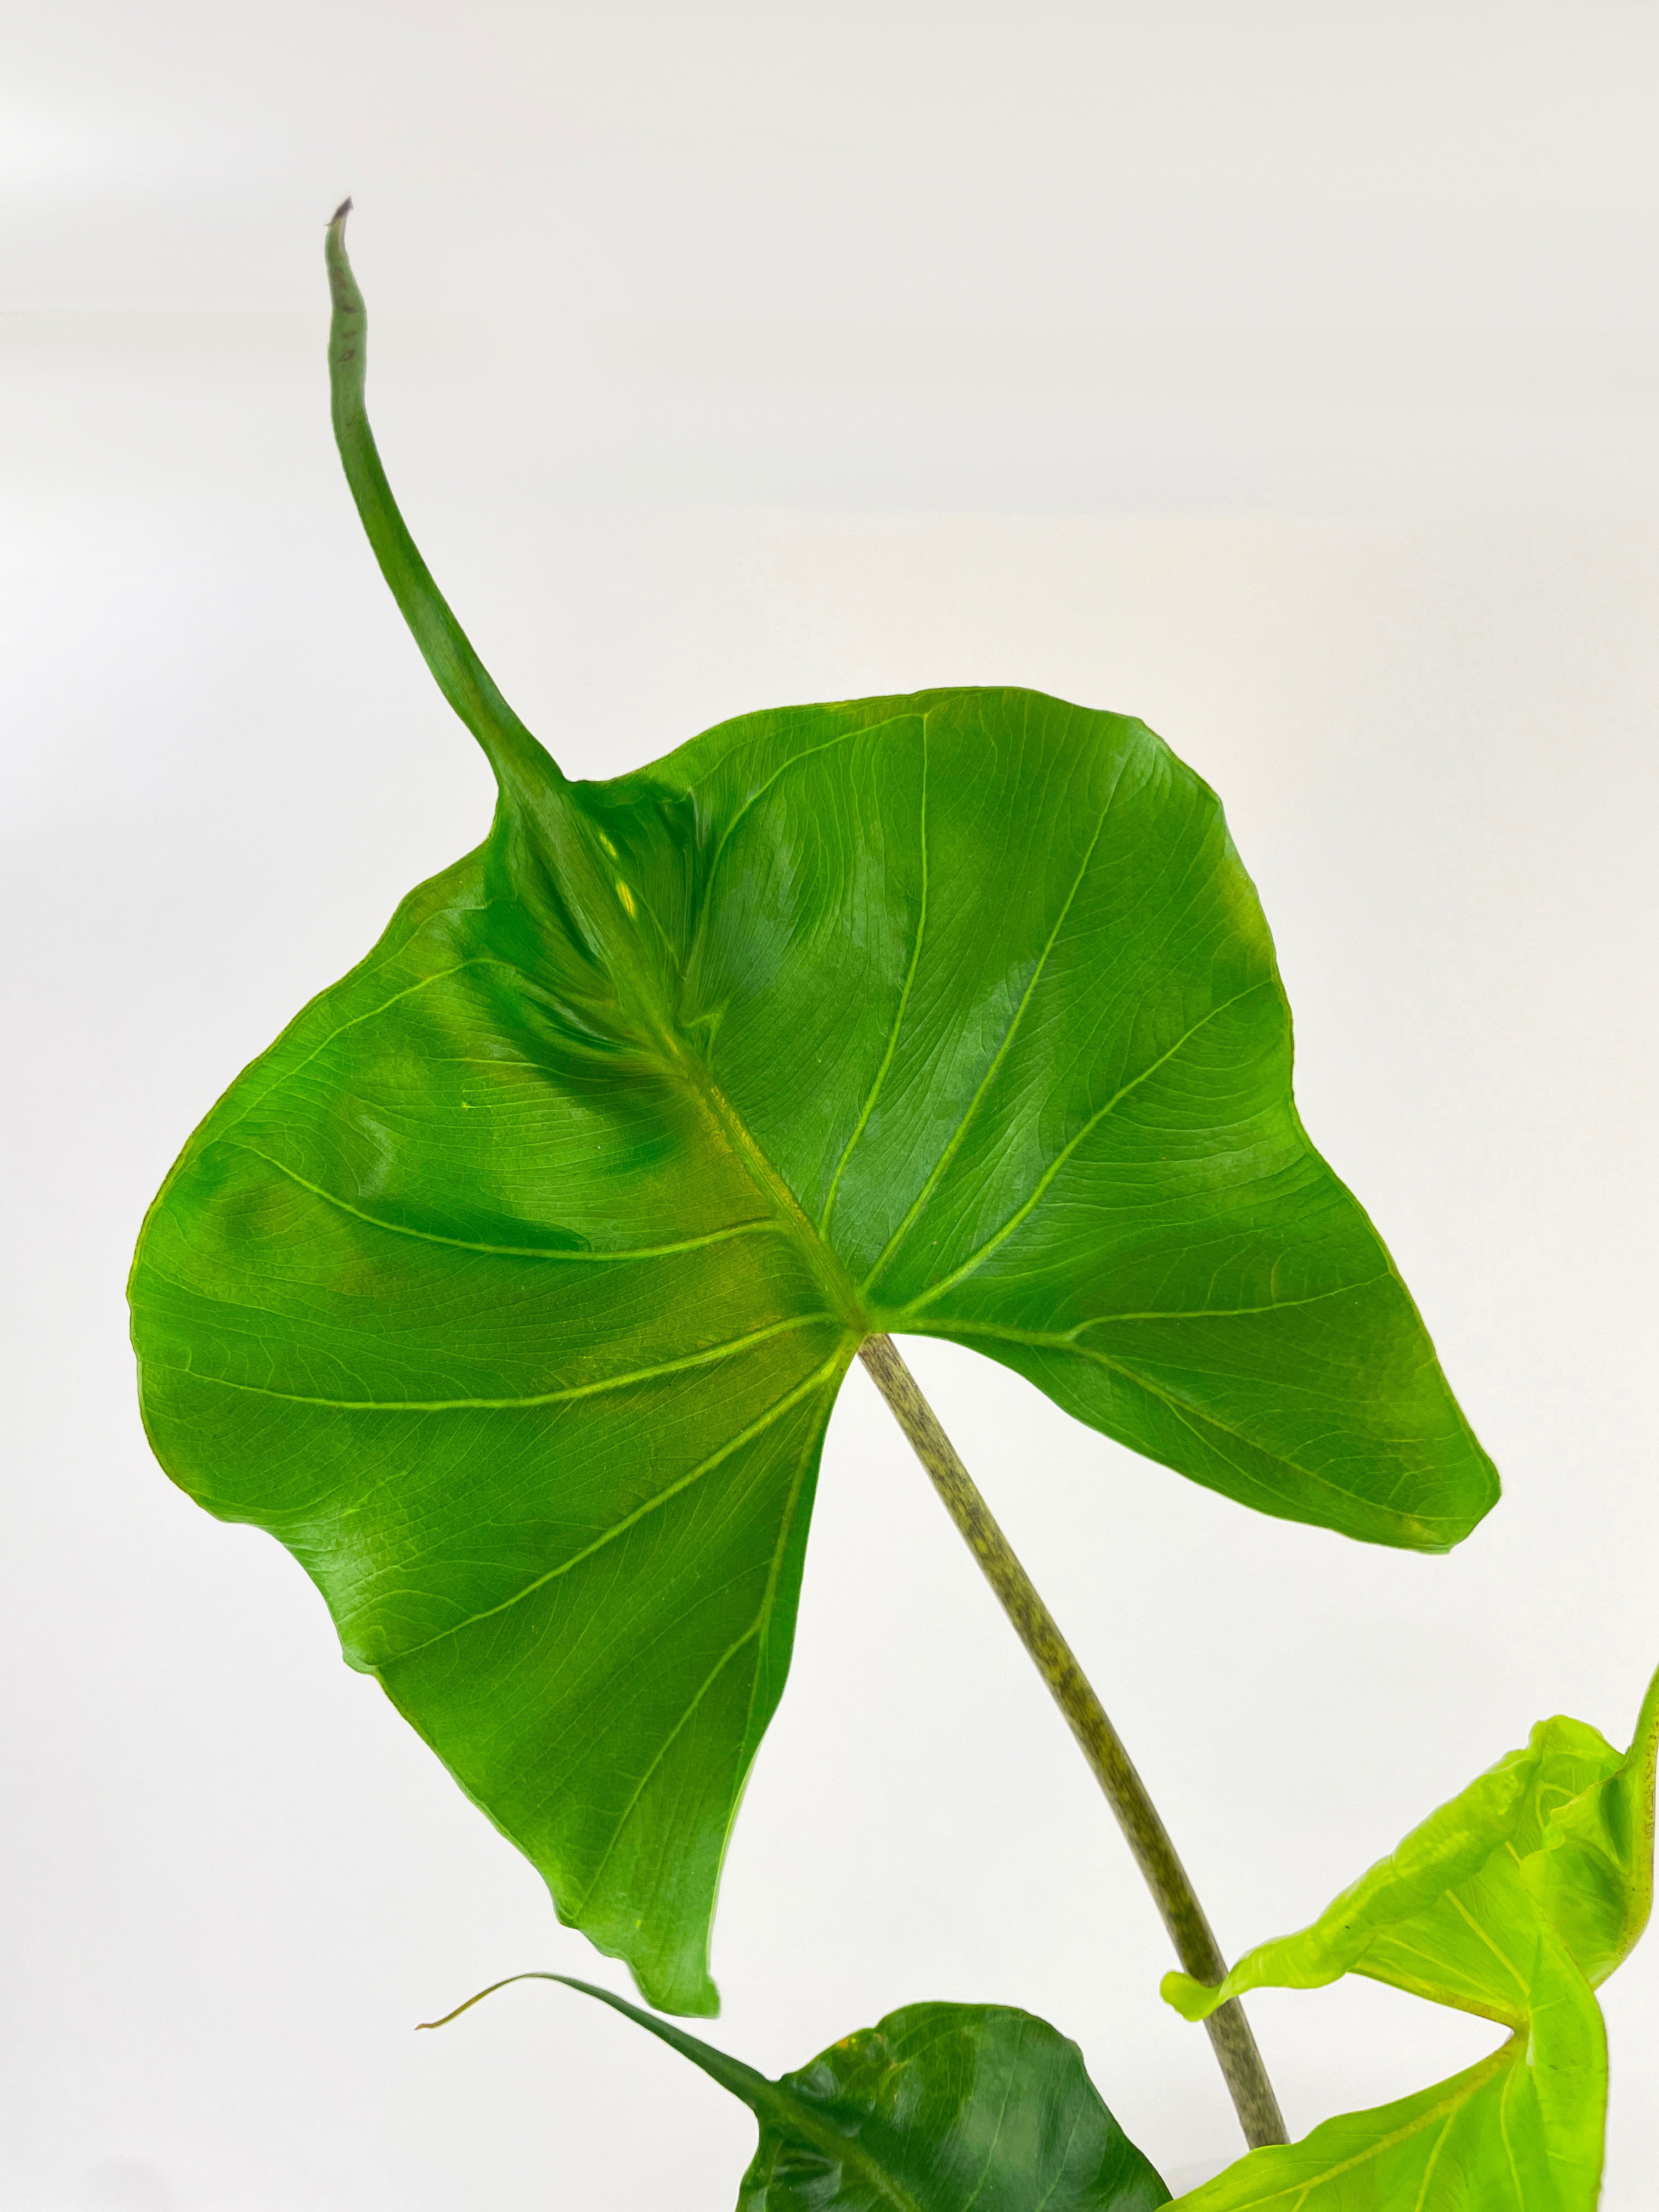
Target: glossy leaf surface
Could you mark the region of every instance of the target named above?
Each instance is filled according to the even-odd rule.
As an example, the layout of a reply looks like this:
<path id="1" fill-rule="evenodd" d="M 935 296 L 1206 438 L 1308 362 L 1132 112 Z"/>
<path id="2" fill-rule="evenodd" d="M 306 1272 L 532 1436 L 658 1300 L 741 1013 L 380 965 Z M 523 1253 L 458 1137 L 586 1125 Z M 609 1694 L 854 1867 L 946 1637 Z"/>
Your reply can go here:
<path id="1" fill-rule="evenodd" d="M 1307 1140 L 1291 1097 L 1291 1022 L 1265 921 L 1212 793 L 1139 722 L 1018 690 L 948 690 L 744 716 L 610 784 L 570 784 L 502 701 L 433 585 L 392 503 L 362 409 L 363 314 L 335 230 L 335 423 L 368 535 L 436 678 L 495 766 L 500 804 L 486 844 L 409 896 L 363 963 L 310 1004 L 193 1136 L 150 1212 L 131 1283 L 145 1422 L 167 1472 L 210 1511 L 276 1534 L 317 1580 L 353 1666 L 373 1672 L 477 1802 L 545 1875 L 558 1907 L 667 2010 L 713 2010 L 706 1952 L 716 1881 L 745 1774 L 784 1684 L 824 1424 L 856 1346 L 870 1330 L 944 1335 L 1006 1362 L 1092 1427 L 1248 1506 L 1383 1544 L 1443 1549 L 1493 1503 L 1497 1480 L 1449 1394 L 1421 1322 L 1368 1218 Z"/>
<path id="2" fill-rule="evenodd" d="M 1310 2212 L 1383 2212 L 1383 2208 L 1481 2207 L 1481 2212 L 1590 2212 L 1599 2191 L 1607 2085 L 1606 2034 L 1593 1991 L 1632 1948 L 1649 1917 L 1652 1898 L 1656 1746 L 1659 1746 L 1659 1675 L 1654 1678 L 1630 1752 L 1621 1758 L 1592 1727 L 1562 1717 L 1538 1724 L 1526 1750 L 1511 1753 L 1417 1828 L 1304 1930 L 1249 1952 L 1215 1991 L 1178 1974 L 1166 1978 L 1164 1994 L 1188 2019 L 1202 2020 L 1225 1997 L 1267 1985 L 1312 1989 L 1352 1972 L 1492 2021 L 1514 2031 L 1497 2052 L 1454 2078 L 1386 2107 L 1329 2120 L 1298 2144 L 1256 2151 L 1180 2203 L 1195 2212 L 1246 2212 L 1246 2208 L 1297 2205 Z"/>
<path id="3" fill-rule="evenodd" d="M 838 2042 L 805 2067 L 775 2081 L 600 1988 L 553 1975 L 514 1978 L 558 1980 L 616 2008 L 680 2052 L 750 2107 L 760 2124 L 760 2144 L 740 2188 L 737 2212 L 1150 2212 L 1170 2201 L 1169 2191 L 1145 2157 L 1127 2139 L 1090 2081 L 1077 2046 L 1039 2019 L 1012 2008 L 945 2003 L 913 2004 Z"/>

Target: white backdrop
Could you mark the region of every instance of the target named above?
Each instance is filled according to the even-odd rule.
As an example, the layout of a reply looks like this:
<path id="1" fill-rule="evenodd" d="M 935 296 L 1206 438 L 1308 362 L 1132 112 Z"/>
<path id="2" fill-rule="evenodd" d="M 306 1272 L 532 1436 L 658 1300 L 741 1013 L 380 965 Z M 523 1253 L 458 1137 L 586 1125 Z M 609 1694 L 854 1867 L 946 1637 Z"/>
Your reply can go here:
<path id="1" fill-rule="evenodd" d="M 562 1990 L 514 1990 L 436 2037 L 410 2028 L 497 1974 L 540 1964 L 627 1984 L 554 1918 L 540 1885 L 337 1650 L 319 1600 L 269 1540 L 209 1522 L 161 1477 L 137 1425 L 121 1286 L 143 1209 L 189 1128 L 303 1000 L 360 957 L 404 890 L 482 836 L 489 780 L 401 631 L 340 481 L 326 420 L 322 221 L 347 189 L 372 329 L 371 407 L 411 526 L 502 686 L 572 774 L 611 775 L 751 706 L 955 682 L 1012 681 L 1144 716 L 1220 789 L 1273 924 L 1298 1023 L 1298 1091 L 1310 1130 L 1389 1237 L 1508 1495 L 1461 1553 L 1424 1561 L 1260 1520 L 1090 1435 L 994 1365 L 924 1343 L 914 1362 L 1130 1741 L 1231 1949 L 1300 1923 L 1420 1816 L 1557 1710 L 1626 1739 L 1659 1646 L 1652 1433 L 1653 726 L 1659 702 L 1655 104 L 1659 17 L 1620 1 L 1279 4 L 572 4 L 9 1 L 0 119 L 3 460 L 7 1311 L 0 1928 L 0 2205 L 8 2212 L 455 2212 L 478 2205 L 725 2212 L 753 2137 L 747 2116 L 668 2052 Z M 1163 1938 L 1070 1741 L 860 1371 L 831 1427 L 793 1678 L 735 1834 L 715 1945 L 726 2044 L 772 2071 L 922 1996 L 1020 2002 L 1078 2037 L 1104 2095 L 1172 2180 L 1230 2156 L 1236 2138 L 1204 2039 L 1158 2003 Z M 1359 1983 L 1252 2008 L 1293 2129 L 1422 2084 L 1491 2046 L 1480 2025 Z M 1650 2206 L 1659 2159 L 1659 1939 L 1607 1989 L 1614 2065 L 1607 2207 Z"/>

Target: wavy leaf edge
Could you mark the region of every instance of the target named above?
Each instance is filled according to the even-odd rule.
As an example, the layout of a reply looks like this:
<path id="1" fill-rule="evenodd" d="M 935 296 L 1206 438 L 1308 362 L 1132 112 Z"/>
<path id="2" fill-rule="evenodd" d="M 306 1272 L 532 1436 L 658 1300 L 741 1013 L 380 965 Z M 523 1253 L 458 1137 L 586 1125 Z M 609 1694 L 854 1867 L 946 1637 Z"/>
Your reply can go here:
<path id="1" fill-rule="evenodd" d="M 1659 1764 L 1659 1671 L 1649 1683 L 1629 1748 L 1622 1756 L 1595 1729 L 1561 1715 L 1535 1725 L 1525 1750 L 1510 1753 L 1421 1823 L 1302 1931 L 1255 1948 L 1212 1990 L 1176 1972 L 1163 1981 L 1164 1999 L 1187 2020 L 1200 2022 L 1230 1997 L 1265 1987 L 1316 1989 L 1354 1972 L 1510 2027 L 1509 2038 L 1486 2057 L 1449 2079 L 1383 2106 L 1330 2118 L 1296 2143 L 1255 2150 L 1178 2202 L 1182 2211 L 1370 2212 L 1372 2207 L 1480 2203 L 1482 2212 L 1592 2212 L 1601 2186 L 1607 2079 L 1606 2033 L 1594 1991 L 1632 1950 L 1651 1917 L 1656 1768 Z"/>

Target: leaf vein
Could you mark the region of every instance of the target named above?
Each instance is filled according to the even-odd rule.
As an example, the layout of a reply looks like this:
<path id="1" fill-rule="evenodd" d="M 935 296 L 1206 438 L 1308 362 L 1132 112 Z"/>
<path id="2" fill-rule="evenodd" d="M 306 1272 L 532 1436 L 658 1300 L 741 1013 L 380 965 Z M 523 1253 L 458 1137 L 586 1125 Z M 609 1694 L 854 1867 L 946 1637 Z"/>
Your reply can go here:
<path id="1" fill-rule="evenodd" d="M 1188 1407 L 1173 1394 L 1136 1372 L 1127 1364 L 1063 1335 L 1049 1335 L 991 1324 L 953 1319 L 945 1323 L 922 1324 L 917 1333 L 948 1335 L 957 1334 L 988 1336 L 1068 1353 L 1107 1369 L 1164 1404 L 1202 1443 L 1209 1441 L 1194 1424 L 1200 1422 L 1250 1449 L 1266 1449 L 1200 1407 Z M 1309 1483 L 1348 1500 L 1370 1504 L 1360 1492 L 1351 1491 L 1325 1476 L 1284 1456 L 1284 1462 Z"/>
<path id="2" fill-rule="evenodd" d="M 443 1400 L 346 1400 L 290 1392 L 155 1362 L 167 1371 L 186 1375 L 192 1380 L 285 1401 L 349 1412 L 430 1413 L 476 1410 L 514 1410 L 572 1401 L 722 1360 L 779 1335 L 825 1322 L 832 1318 L 821 1313 L 788 1318 L 719 1346 L 651 1367 L 544 1393 L 501 1398 L 467 1397 Z"/>
<path id="3" fill-rule="evenodd" d="M 809 1435 L 799 1457 L 770 1565 L 764 1592 L 753 1623 L 721 1657 L 683 1715 L 656 1752 L 620 1815 L 587 1886 L 580 1911 L 585 1911 L 604 1869 L 647 1787 L 678 1735 L 688 1723 L 706 1694 L 732 1658 L 750 1642 L 758 1642 L 768 1626 L 775 1601 L 781 1560 L 793 1525 L 794 1513 L 813 1439 Z M 769 1422 L 824 1381 L 839 1362 L 839 1354 L 768 1415 Z M 750 1723 L 760 1671 L 757 1664 L 750 1689 L 748 1717 Z"/>
<path id="4" fill-rule="evenodd" d="M 1104 831 L 1124 769 L 1121 764 L 1078 870 L 1005 1033 L 951 1138 L 947 1141 L 914 1201 L 876 1259 L 861 1287 L 866 1292 L 903 1240 L 934 1191 L 964 1138 L 969 1127 L 1012 1047 Z"/>
<path id="5" fill-rule="evenodd" d="M 922 757 L 919 830 L 921 881 L 918 919 L 910 962 L 902 988 L 886 1048 L 853 1131 L 837 1162 L 818 1222 L 819 1234 L 827 1237 L 829 1221 L 846 1166 L 868 1122 L 894 1059 L 921 957 L 927 915 L 928 891 L 927 834 L 927 750 L 926 717 L 922 718 L 921 737 Z"/>
<path id="6" fill-rule="evenodd" d="M 283 1163 L 255 1146 L 226 1138 L 227 1146 L 250 1153 L 317 1198 L 375 1229 L 445 1248 L 495 1256 L 592 1263 L 664 1257 L 702 1249 L 750 1233 L 778 1233 L 782 1225 L 775 1219 L 757 1218 L 693 1237 L 653 1246 L 605 1249 L 509 1245 L 453 1237 L 376 1217 L 301 1175 Z"/>
<path id="7" fill-rule="evenodd" d="M 809 1377 L 684 1475 L 604 1531 L 586 1547 L 498 1602 L 455 1623 L 382 1663 L 386 1668 L 398 1666 L 430 1648 L 507 1610 L 580 1565 L 690 1487 L 759 1435 L 830 1377 L 843 1357 L 839 1351 Z"/>
<path id="8" fill-rule="evenodd" d="M 1272 986 L 1271 979 L 1266 978 L 1212 1007 L 1162 1054 L 1127 1083 L 1092 1115 L 1060 1151 L 1041 1176 L 1030 1196 L 1001 1226 L 957 1268 L 921 1295 L 906 1311 L 920 1310 L 979 1267 L 1001 1243 L 1020 1226 L 1039 1204 L 1071 1156 L 1094 1130 L 1126 1098 L 1181 1051 L 1207 1024 L 1242 1000 Z"/>
<path id="9" fill-rule="evenodd" d="M 1372 2160 L 1419 2133 L 1445 2113 L 1449 2124 L 1493 2075 L 1516 2061 L 1520 2038 L 1511 2038 L 1486 2060 L 1445 2084 L 1448 2094 L 1443 2100 L 1419 2113 L 1388 2135 L 1377 2138 L 1351 2156 L 1334 2163 L 1301 2185 L 1300 2203 L 1315 2186 L 1322 2186 Z M 1249 2201 L 1256 2207 L 1266 2206 L 1289 2196 L 1298 2181 L 1293 2180 L 1282 2188 Z"/>

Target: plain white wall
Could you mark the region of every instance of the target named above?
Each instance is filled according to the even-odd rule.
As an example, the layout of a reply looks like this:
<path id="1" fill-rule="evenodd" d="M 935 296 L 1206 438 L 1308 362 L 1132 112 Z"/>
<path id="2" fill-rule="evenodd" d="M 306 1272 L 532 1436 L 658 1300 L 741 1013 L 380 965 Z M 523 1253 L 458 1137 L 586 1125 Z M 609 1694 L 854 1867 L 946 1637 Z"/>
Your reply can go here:
<path id="1" fill-rule="evenodd" d="M 8 2212 L 457 2212 L 480 2204 L 723 2212 L 753 2139 L 747 2117 L 668 2052 L 560 1990 L 515 1990 L 435 2037 L 411 2024 L 521 1966 L 623 1978 L 555 1922 L 539 1884 L 337 1650 L 319 1600 L 274 1544 L 200 1516 L 154 1467 L 136 1421 L 121 1287 L 143 1208 L 193 1122 L 302 1001 L 362 954 L 404 890 L 483 833 L 489 781 L 401 631 L 340 482 L 326 421 L 321 222 L 345 190 L 372 319 L 371 405 L 411 526 L 507 692 L 574 774 L 617 772 L 747 707 L 958 681 L 1014 681 L 1143 715 L 1219 787 L 1274 926 L 1295 1008 L 1305 1118 L 1387 1235 L 1509 1489 L 1498 1514 L 1450 1560 L 1405 1559 L 1259 1520 L 1096 1439 L 993 1365 L 924 1344 L 915 1364 L 1121 1723 L 1231 1948 L 1300 1923 L 1419 1818 L 1556 1710 L 1626 1739 L 1658 1649 L 1652 1434 L 1653 756 L 1659 695 L 1654 14 L 1627 4 L 968 5 L 242 5 L 12 3 L 0 117 L 5 672 L 6 1431 L 0 1907 L 0 2204 Z M 1158 2003 L 1162 1936 L 1072 1745 L 860 1372 L 832 1425 L 792 1681 L 736 1832 L 716 1941 L 726 2044 L 772 2071 L 921 1996 L 1021 2002 L 1080 2039 L 1102 2093 L 1172 2179 L 1231 2155 L 1236 2137 L 1203 2039 Z M 1418 2087 L 1491 2045 L 1477 2024 L 1359 1983 L 1253 2007 L 1293 2128 Z M 1637 2212 L 1659 2166 L 1659 1943 L 1608 1988 L 1614 2067 L 1607 2207 Z"/>

